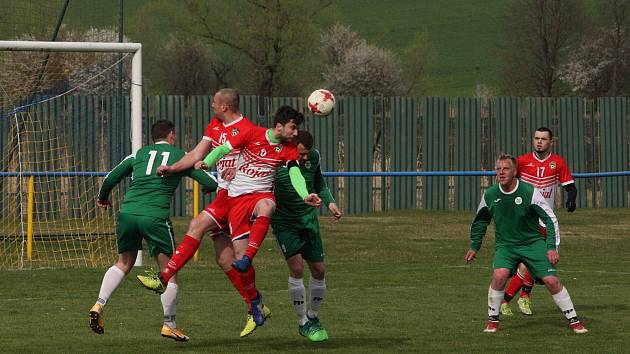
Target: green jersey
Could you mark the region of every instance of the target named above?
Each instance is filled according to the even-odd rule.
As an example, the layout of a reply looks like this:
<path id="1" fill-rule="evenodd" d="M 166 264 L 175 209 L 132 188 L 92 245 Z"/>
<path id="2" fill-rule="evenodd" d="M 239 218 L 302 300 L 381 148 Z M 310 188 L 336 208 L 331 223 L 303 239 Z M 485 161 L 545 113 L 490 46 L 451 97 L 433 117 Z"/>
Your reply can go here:
<path id="1" fill-rule="evenodd" d="M 162 177 L 156 174 L 157 168 L 162 165 L 172 165 L 185 155 L 184 151 L 165 142 L 160 142 L 141 148 L 135 153 L 128 156 L 107 174 L 98 196 L 98 200 L 107 200 L 111 189 L 123 179 L 131 174 L 132 178 L 131 186 L 126 193 L 119 212 L 123 213 L 168 219 L 172 197 L 181 180 L 184 175 L 191 177 L 208 189 L 216 190 L 217 184 L 216 179 L 208 173 L 202 170 L 189 169 L 179 173 Z"/>
<path id="2" fill-rule="evenodd" d="M 275 178 L 274 192 L 277 202 L 277 208 L 273 217 L 283 217 L 292 218 L 306 215 L 312 211 L 313 207 L 306 204 L 303 200 L 297 193 L 291 183 L 288 168 L 285 166 L 278 169 Z M 301 173 L 305 180 L 308 192 L 319 194 L 326 206 L 334 201 L 322 174 L 320 164 L 321 160 L 319 151 L 312 149 L 309 153 L 307 161 L 300 161 L 300 167 Z"/>
<path id="3" fill-rule="evenodd" d="M 499 184 L 495 184 L 486 190 L 479 205 L 476 216 L 472 224 L 470 236 L 471 240 L 471 248 L 474 252 L 479 250 L 488 225 L 494 218 L 496 246 L 504 246 L 508 247 L 528 245 L 543 238 L 540 230 L 539 219 L 543 221 L 547 230 L 547 236 L 546 241 L 548 250 L 556 250 L 559 242 L 559 231 L 557 219 L 553 211 L 539 191 L 530 184 L 517 180 L 517 185 L 514 191 L 506 193 L 502 190 Z"/>

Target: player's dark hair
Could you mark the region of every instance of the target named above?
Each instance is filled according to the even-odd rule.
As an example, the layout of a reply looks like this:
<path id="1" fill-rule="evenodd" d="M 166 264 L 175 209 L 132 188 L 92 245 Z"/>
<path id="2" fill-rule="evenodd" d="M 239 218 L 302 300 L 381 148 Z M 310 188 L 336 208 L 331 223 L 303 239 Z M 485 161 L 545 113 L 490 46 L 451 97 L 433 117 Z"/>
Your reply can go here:
<path id="1" fill-rule="evenodd" d="M 550 140 L 554 139 L 553 138 L 553 134 L 551 130 L 549 128 L 545 127 L 540 127 L 536 129 L 536 131 L 543 132 L 547 132 L 549 135 Z"/>
<path id="2" fill-rule="evenodd" d="M 516 170 L 517 166 L 517 164 L 516 160 L 512 155 L 503 153 L 497 158 L 496 162 L 500 161 L 509 160 L 511 161 L 513 166 Z"/>
<path id="3" fill-rule="evenodd" d="M 307 150 L 311 150 L 314 144 L 314 139 L 313 137 L 308 131 L 304 130 L 299 130 L 297 135 L 296 142 L 298 144 L 302 144 Z"/>
<path id="4" fill-rule="evenodd" d="M 159 140 L 165 139 L 171 131 L 174 131 L 175 126 L 172 121 L 162 119 L 164 120 L 159 120 L 152 125 L 151 130 L 151 136 L 153 141 L 155 142 Z"/>
<path id="5" fill-rule="evenodd" d="M 291 121 L 292 121 L 299 126 L 304 120 L 303 114 L 293 108 L 289 106 L 281 106 L 276 112 L 273 123 L 274 127 L 278 124 L 285 125 Z"/>
<path id="6" fill-rule="evenodd" d="M 239 112 L 240 97 L 238 93 L 235 89 L 229 88 L 223 88 L 218 91 L 221 97 L 221 103 L 231 107 L 233 112 Z"/>

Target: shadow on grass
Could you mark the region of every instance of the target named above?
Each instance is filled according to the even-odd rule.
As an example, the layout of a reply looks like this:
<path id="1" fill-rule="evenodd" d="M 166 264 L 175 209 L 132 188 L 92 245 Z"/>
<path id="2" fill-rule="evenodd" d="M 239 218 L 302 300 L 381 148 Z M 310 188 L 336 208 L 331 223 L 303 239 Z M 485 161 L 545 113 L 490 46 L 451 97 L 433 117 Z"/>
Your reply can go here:
<path id="1" fill-rule="evenodd" d="M 372 337 L 368 338 L 356 337 L 351 338 L 347 337 L 336 337 L 328 341 L 317 343 L 309 342 L 308 339 L 295 336 L 291 338 L 260 338 L 262 339 L 250 338 L 237 340 L 229 339 L 194 341 L 186 344 L 187 349 L 191 350 L 202 349 L 207 350 L 228 351 L 232 348 L 247 345 L 247 350 L 254 351 L 267 351 L 271 350 L 282 351 L 290 351 L 326 349 L 352 349 L 357 351 L 370 352 L 381 352 L 386 350 L 395 348 L 399 350 L 410 349 L 412 345 L 409 338 L 403 337 Z"/>

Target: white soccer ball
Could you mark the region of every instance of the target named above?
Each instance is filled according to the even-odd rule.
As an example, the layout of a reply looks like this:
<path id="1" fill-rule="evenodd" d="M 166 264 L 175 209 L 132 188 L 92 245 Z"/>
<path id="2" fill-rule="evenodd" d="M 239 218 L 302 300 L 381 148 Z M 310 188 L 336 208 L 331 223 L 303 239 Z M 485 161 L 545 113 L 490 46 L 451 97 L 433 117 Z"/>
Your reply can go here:
<path id="1" fill-rule="evenodd" d="M 325 116 L 329 114 L 333 111 L 335 104 L 335 98 L 333 94 L 328 90 L 324 89 L 319 89 L 312 92 L 308 98 L 308 107 L 311 112 L 315 115 L 320 116 Z"/>

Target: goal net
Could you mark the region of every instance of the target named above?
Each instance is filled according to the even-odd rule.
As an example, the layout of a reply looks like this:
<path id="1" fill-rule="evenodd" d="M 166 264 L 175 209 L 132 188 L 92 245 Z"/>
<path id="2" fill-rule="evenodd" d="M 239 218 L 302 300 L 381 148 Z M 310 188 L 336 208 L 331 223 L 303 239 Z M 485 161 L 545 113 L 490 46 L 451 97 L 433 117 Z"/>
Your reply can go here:
<path id="1" fill-rule="evenodd" d="M 84 267 L 108 265 L 116 258 L 115 213 L 120 197 L 120 191 L 111 196 L 113 206 L 107 211 L 96 207 L 96 197 L 104 176 L 102 172 L 110 169 L 114 163 L 140 146 L 140 122 L 130 124 L 130 115 L 140 119 L 140 45 L 132 43 L 50 42 L 23 41 L 0 41 L 0 144 L 3 153 L 0 163 L 0 269 L 52 267 Z M 117 95 L 115 90 L 121 87 L 126 91 L 125 96 Z M 129 140 L 130 133 L 134 135 L 133 147 Z M 122 75 L 118 74 L 122 62 Z"/>

